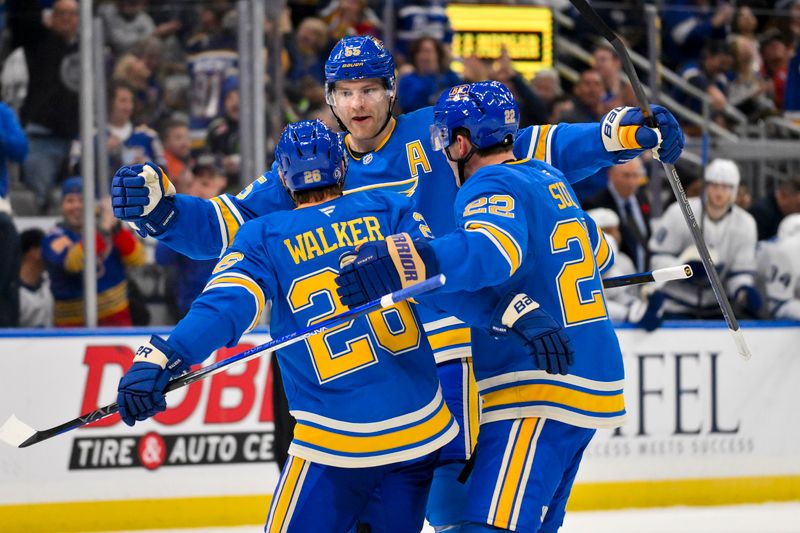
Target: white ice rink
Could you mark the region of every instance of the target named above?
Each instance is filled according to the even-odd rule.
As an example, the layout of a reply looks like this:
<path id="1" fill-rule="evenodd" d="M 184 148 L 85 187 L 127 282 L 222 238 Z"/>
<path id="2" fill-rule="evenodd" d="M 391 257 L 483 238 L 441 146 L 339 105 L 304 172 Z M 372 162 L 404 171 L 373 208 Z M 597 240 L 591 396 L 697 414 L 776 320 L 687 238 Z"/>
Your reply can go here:
<path id="1" fill-rule="evenodd" d="M 800 533 L 800 503 L 777 503 L 773 504 L 712 507 L 681 507 L 617 511 L 589 512 L 577 512 L 569 514 L 560 533 Z M 148 533 L 255 533 L 263 530 L 261 525 L 239 527 L 173 530 L 148 530 Z M 431 533 L 433 528 L 426 528 L 423 533 Z M 137 533 L 135 532 L 114 532 L 118 533 Z"/>

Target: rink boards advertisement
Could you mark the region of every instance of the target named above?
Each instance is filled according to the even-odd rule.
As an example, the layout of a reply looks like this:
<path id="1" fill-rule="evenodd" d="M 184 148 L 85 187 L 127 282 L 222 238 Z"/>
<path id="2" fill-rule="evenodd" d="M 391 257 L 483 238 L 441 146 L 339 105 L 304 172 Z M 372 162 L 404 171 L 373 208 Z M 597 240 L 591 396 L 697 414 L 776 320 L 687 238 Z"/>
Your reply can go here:
<path id="1" fill-rule="evenodd" d="M 652 333 L 631 329 L 618 330 L 626 365 L 627 424 L 618 431 L 599 431 L 587 449 L 570 506 L 575 510 L 685 504 L 695 505 L 800 499 L 800 415 L 797 410 L 797 384 L 800 380 L 800 326 L 774 323 L 767 327 L 746 327 L 745 335 L 755 355 L 747 362 L 736 353 L 732 339 L 725 327 L 690 327 L 676 323 Z M 21 450 L 0 443 L 0 521 L 4 531 L 103 531 L 123 523 L 128 528 L 248 524 L 263 522 L 278 475 L 271 448 L 273 434 L 269 353 L 168 395 L 169 410 L 130 429 L 116 415 Z M 0 423 L 12 414 L 38 429 L 49 428 L 115 401 L 117 383 L 138 345 L 149 337 L 143 332 L 119 332 L 94 335 L 62 334 L 0 336 Z M 224 358 L 268 340 L 267 333 L 246 335 L 238 347 L 218 351 L 209 361 Z"/>

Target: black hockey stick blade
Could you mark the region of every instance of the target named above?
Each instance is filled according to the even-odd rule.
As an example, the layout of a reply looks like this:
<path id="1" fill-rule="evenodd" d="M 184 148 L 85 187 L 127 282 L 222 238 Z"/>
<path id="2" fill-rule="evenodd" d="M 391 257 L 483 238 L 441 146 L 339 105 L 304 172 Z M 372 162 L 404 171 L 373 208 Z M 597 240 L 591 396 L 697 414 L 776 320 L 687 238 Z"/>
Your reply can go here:
<path id="1" fill-rule="evenodd" d="M 654 282 L 663 282 L 675 280 L 687 279 L 693 275 L 692 269 L 688 264 L 678 266 L 668 267 L 651 271 L 637 273 L 609 278 L 603 279 L 603 287 L 607 289 L 630 286 Z"/>

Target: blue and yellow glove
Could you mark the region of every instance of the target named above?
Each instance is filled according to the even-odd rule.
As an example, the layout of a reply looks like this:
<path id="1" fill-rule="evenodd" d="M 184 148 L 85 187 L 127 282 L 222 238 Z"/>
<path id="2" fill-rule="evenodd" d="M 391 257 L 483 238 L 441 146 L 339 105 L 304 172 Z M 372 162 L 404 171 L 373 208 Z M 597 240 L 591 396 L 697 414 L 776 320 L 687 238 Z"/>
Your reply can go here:
<path id="1" fill-rule="evenodd" d="M 512 334 L 522 341 L 528 349 L 535 366 L 551 374 L 567 374 L 569 366 L 574 363 L 574 352 L 569 338 L 561 326 L 532 299 L 524 293 L 506 295 L 495 309 L 490 326 L 490 334 L 497 338 Z"/>
<path id="2" fill-rule="evenodd" d="M 342 303 L 351 308 L 359 306 L 393 292 L 415 284 L 439 273 L 438 265 L 432 247 L 423 240 L 412 241 L 407 233 L 389 236 L 385 241 L 374 241 L 363 244 L 354 251 L 343 254 L 340 259 L 340 272 L 336 279 L 338 295 Z"/>
<path id="3" fill-rule="evenodd" d="M 655 158 L 667 163 L 674 164 L 681 155 L 685 142 L 683 131 L 674 116 L 664 107 L 652 104 L 651 109 L 658 125 L 658 129 L 653 129 L 646 126 L 643 113 L 639 107 L 618 107 L 608 112 L 603 118 L 601 125 L 601 136 L 605 149 L 609 152 L 622 152 L 620 163 L 637 156 L 640 149 L 653 149 Z"/>
<path id="4" fill-rule="evenodd" d="M 138 421 L 143 421 L 166 409 L 165 388 L 170 380 L 190 370 L 190 366 L 163 338 L 153 335 L 149 342 L 139 347 L 135 355 L 133 364 L 121 379 L 118 386 L 118 394 L 117 401 L 120 415 L 125 424 L 132 426 Z"/>
<path id="5" fill-rule="evenodd" d="M 177 214 L 177 210 L 173 197 L 176 193 L 176 189 L 162 169 L 153 163 L 149 162 L 142 165 L 124 166 L 118 169 L 112 180 L 112 199 L 113 213 L 117 218 L 134 223 L 140 235 L 145 236 L 149 235 L 156 236 L 164 232 Z"/>

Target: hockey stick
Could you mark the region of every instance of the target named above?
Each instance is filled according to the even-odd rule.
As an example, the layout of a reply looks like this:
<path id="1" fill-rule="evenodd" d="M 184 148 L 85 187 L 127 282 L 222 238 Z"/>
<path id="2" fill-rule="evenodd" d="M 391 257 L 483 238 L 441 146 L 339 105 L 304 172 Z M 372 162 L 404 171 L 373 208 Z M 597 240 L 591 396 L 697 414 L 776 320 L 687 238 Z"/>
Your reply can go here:
<path id="1" fill-rule="evenodd" d="M 232 365 L 248 361 L 262 355 L 265 351 L 281 349 L 317 334 L 376 310 L 393 305 L 403 300 L 415 297 L 444 285 L 446 276 L 440 274 L 410 287 L 392 293 L 332 317 L 324 321 L 272 340 L 228 358 L 179 377 L 169 382 L 164 392 L 169 392 L 218 373 Z M 54 427 L 38 431 L 21 421 L 13 414 L 0 428 L 0 439 L 12 446 L 22 448 L 38 443 L 87 424 L 104 418 L 119 411 L 117 403 L 113 403 Z"/>
<path id="2" fill-rule="evenodd" d="M 654 282 L 662 282 L 674 280 L 687 279 L 693 275 L 691 267 L 687 264 L 678 266 L 668 267 L 651 271 L 637 273 L 609 278 L 603 279 L 603 287 L 607 289 L 630 286 Z"/>
<path id="3" fill-rule="evenodd" d="M 678 204 L 689 228 L 694 242 L 710 281 L 712 289 L 740 355 L 746 359 L 752 357 L 741 331 L 739 324 L 712 261 L 696 219 L 693 213 L 674 165 L 661 161 Z M 586 0 L 570 0 L 571 3 L 592 26 L 609 41 L 621 60 L 640 106 L 647 126 L 657 129 L 658 125 L 653 115 L 647 98 L 624 43 L 589 4 Z"/>

